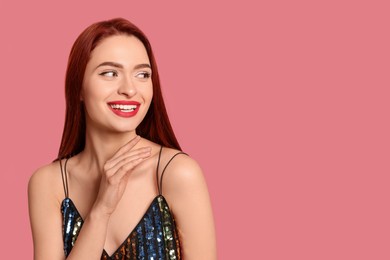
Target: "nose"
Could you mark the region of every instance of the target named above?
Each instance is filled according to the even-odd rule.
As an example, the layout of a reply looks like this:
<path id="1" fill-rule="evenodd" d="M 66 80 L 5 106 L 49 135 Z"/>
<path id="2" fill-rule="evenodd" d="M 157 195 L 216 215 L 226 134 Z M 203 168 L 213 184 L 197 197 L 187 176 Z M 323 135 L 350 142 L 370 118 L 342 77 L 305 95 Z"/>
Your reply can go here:
<path id="1" fill-rule="evenodd" d="M 124 96 L 130 97 L 134 96 L 137 92 L 136 86 L 135 85 L 131 78 L 127 77 L 124 77 L 123 80 L 120 85 L 118 89 L 118 93 L 121 95 L 126 95 Z"/>

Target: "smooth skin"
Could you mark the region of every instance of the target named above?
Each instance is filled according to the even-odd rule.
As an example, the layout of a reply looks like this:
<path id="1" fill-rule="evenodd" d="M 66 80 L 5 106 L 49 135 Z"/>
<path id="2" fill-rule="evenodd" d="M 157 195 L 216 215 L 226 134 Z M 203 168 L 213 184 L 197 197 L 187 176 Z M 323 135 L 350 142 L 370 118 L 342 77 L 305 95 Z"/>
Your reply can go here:
<path id="1" fill-rule="evenodd" d="M 148 109 L 153 96 L 150 63 L 145 49 L 141 42 L 133 36 L 119 35 L 104 39 L 93 51 L 85 72 L 82 93 L 82 101 L 85 105 L 87 125 L 85 150 L 69 159 L 67 166 L 69 196 L 75 204 L 84 221 L 76 243 L 67 259 L 71 260 L 100 259 L 103 249 L 111 256 L 137 224 L 158 193 L 155 174 L 160 146 L 136 135 L 135 129 L 140 124 Z M 163 195 L 167 200 L 175 217 L 181 242 L 182 256 L 184 260 L 217 260 L 215 231 L 212 210 L 207 186 L 201 169 L 195 160 L 182 154 L 175 157 L 165 171 L 163 182 Z M 61 205 L 64 195 L 59 162 L 57 161 L 38 169 L 31 177 L 28 185 L 30 219 L 34 245 L 34 260 L 55 260 L 65 259 L 63 247 Z M 129 118 L 119 117 L 112 112 L 106 103 L 119 100 L 133 100 L 139 102 L 141 106 L 136 116 Z M 164 167 L 177 150 L 164 148 L 160 163 L 159 176 Z"/>

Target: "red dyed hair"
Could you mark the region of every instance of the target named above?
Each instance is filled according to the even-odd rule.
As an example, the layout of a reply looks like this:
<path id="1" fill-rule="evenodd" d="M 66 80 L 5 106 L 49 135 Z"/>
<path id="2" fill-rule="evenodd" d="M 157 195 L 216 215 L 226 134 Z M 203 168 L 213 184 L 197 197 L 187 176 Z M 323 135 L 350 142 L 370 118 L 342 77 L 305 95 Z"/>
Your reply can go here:
<path id="1" fill-rule="evenodd" d="M 94 23 L 83 31 L 76 40 L 71 50 L 68 62 L 65 83 L 66 109 L 66 114 L 63 134 L 59 151 L 58 158 L 66 158 L 77 154 L 83 150 L 85 146 L 86 132 L 86 123 L 84 106 L 80 99 L 84 73 L 92 51 L 102 40 L 108 37 L 116 35 L 129 35 L 137 37 L 143 43 L 148 55 L 152 70 L 153 96 L 150 107 L 145 117 L 136 130 L 137 134 L 149 140 L 164 146 L 181 150 L 180 146 L 175 136 L 169 120 L 161 92 L 160 83 L 156 62 L 148 39 L 140 29 L 126 19 L 120 18 Z"/>

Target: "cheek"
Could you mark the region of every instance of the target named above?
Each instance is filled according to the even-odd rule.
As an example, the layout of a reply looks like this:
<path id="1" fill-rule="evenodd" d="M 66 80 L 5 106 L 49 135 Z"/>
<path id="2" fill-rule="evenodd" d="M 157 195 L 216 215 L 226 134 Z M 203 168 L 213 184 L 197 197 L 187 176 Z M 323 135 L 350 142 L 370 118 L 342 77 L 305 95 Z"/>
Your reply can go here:
<path id="1" fill-rule="evenodd" d="M 144 98 L 145 96 L 145 101 L 149 102 L 150 103 L 153 97 L 153 87 L 152 85 L 150 86 L 146 89 L 145 88 Z"/>
<path id="2" fill-rule="evenodd" d="M 96 102 L 92 102 L 94 101 L 89 97 L 91 96 L 85 96 L 88 98 L 84 98 L 84 107 L 86 114 L 87 114 L 91 117 L 94 118 L 99 114 L 100 110 Z"/>
<path id="3" fill-rule="evenodd" d="M 150 91 L 148 94 L 148 103 L 150 104 L 152 100 L 153 96 L 153 91 Z"/>
<path id="4" fill-rule="evenodd" d="M 92 78 L 92 79 L 89 80 L 84 82 L 82 90 L 84 99 L 88 99 L 92 101 L 100 101 L 105 99 L 109 95 L 110 95 L 113 90 L 113 88 L 111 85 L 105 84 L 98 80 Z"/>
<path id="5" fill-rule="evenodd" d="M 91 115 L 91 113 L 96 113 L 93 111 L 100 111 L 99 107 L 102 103 L 98 101 L 101 101 L 105 99 L 103 98 L 107 95 L 103 90 L 102 92 L 103 88 L 99 88 L 99 86 L 95 84 L 90 84 L 93 82 L 85 82 L 87 83 L 83 85 L 82 92 L 82 98 L 84 102 L 85 108 L 87 113 Z"/>
<path id="6" fill-rule="evenodd" d="M 147 113 L 148 109 L 149 111 L 150 106 L 153 96 L 153 88 L 152 86 L 148 86 L 148 87 L 140 89 L 139 92 L 139 93 L 142 97 L 144 104 L 144 113 Z"/>
<path id="7" fill-rule="evenodd" d="M 152 98 L 153 98 L 153 88 L 152 84 L 148 85 L 146 84 L 142 84 L 137 87 L 137 95 L 133 98 L 136 99 L 142 99 L 145 104 L 149 104 L 150 103 Z"/>

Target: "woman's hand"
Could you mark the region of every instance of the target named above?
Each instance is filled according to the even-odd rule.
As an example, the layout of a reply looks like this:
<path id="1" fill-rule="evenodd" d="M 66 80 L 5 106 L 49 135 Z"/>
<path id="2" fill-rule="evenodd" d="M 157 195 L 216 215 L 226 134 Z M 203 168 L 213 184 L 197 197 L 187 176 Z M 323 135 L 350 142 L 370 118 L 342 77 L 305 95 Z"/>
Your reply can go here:
<path id="1" fill-rule="evenodd" d="M 133 147 L 138 143 L 141 138 L 137 136 L 117 151 L 112 158 L 105 163 L 103 171 L 98 194 L 94 205 L 95 209 L 110 216 L 114 211 L 126 188 L 128 178 L 134 168 L 141 162 L 150 157 L 151 153 L 151 147 L 145 147 L 133 150 Z"/>

